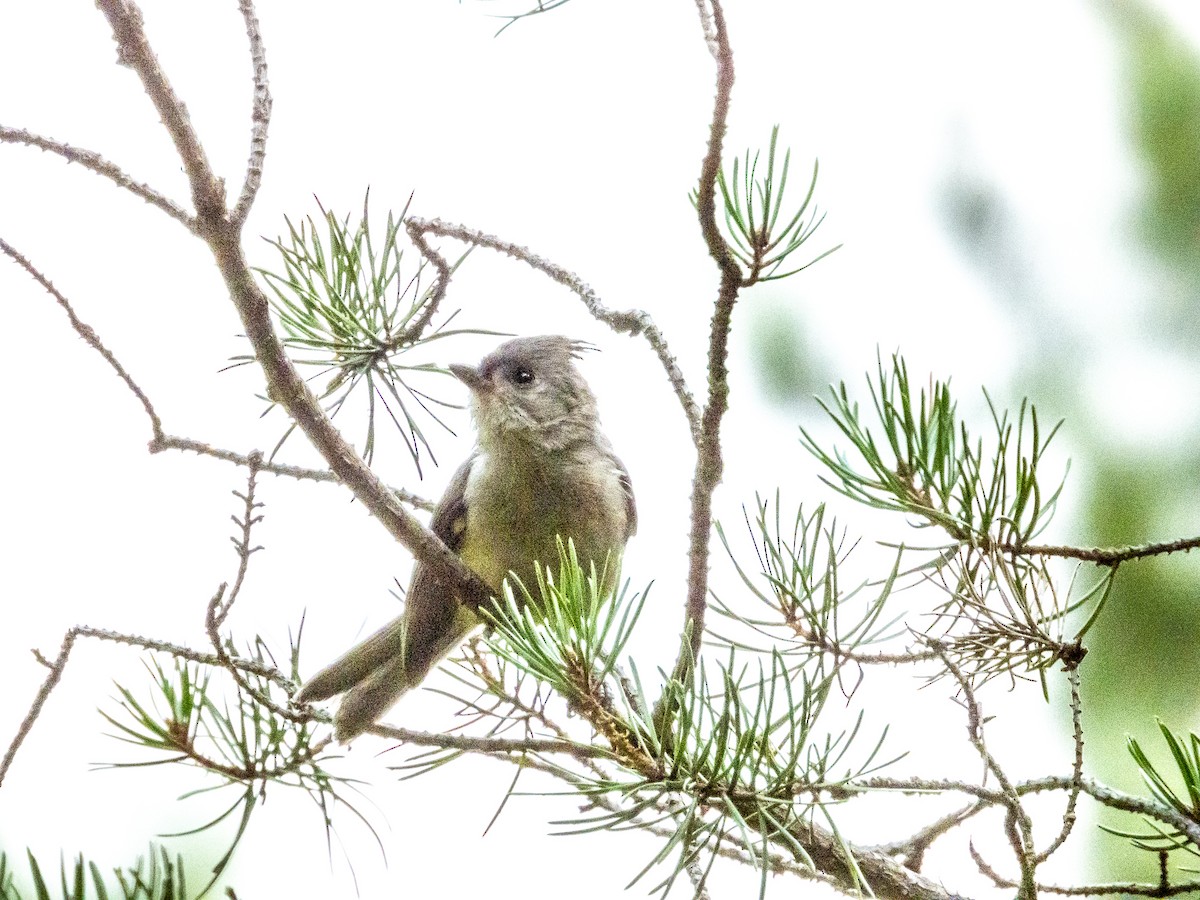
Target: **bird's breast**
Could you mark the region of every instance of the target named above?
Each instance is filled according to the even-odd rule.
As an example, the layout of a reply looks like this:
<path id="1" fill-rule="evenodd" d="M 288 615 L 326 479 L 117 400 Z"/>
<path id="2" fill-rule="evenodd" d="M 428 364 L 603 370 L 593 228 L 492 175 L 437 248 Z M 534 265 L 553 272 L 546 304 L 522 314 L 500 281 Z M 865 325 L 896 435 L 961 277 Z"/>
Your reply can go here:
<path id="1" fill-rule="evenodd" d="M 541 458 L 488 452 L 479 454 L 474 463 L 463 495 L 467 509 L 466 531 L 460 553 L 464 561 L 497 591 L 508 571 L 516 572 L 528 589 L 535 590 L 536 564 L 558 568 L 557 539 L 572 540 L 584 569 L 594 563 L 599 570 L 608 556 L 621 553 L 627 531 L 625 493 L 611 461 L 599 453 L 543 454 Z"/>

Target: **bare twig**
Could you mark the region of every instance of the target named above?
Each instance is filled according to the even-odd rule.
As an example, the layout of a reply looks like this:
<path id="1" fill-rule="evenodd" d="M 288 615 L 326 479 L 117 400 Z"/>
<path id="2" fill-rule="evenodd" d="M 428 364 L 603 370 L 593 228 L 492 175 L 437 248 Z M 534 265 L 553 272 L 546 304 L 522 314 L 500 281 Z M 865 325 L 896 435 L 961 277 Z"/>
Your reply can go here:
<path id="1" fill-rule="evenodd" d="M 773 875 L 787 874 L 837 888 L 842 884 L 832 877 L 815 871 L 787 856 L 755 847 L 752 852 L 744 848 L 736 836 L 729 835 L 714 847 L 716 855 L 756 868 L 764 866 Z M 570 784 L 575 784 L 569 772 L 534 757 L 526 757 L 513 753 L 491 753 L 486 755 L 493 759 L 504 761 L 514 765 L 537 770 Z M 659 823 L 671 814 L 671 809 L 661 802 L 635 819 L 638 828 L 655 836 L 671 839 L 678 837 L 676 829 Z M 597 807 L 619 815 L 625 812 L 617 800 L 608 795 L 589 792 L 586 810 Z M 442 736 L 429 734 L 430 739 Z M 945 900 L 951 900 L 951 895 L 947 894 Z"/>
<path id="2" fill-rule="evenodd" d="M 242 467 L 249 467 L 253 458 L 259 454 L 255 451 L 248 455 L 215 447 L 192 439 L 168 435 L 151 441 L 148 450 L 153 454 L 169 450 L 187 451 L 229 462 Z M 332 471 L 325 469 L 312 469 L 284 464 L 264 462 L 257 467 L 262 471 L 299 480 L 309 480 L 321 482 L 338 483 L 338 478 Z"/>
<path id="3" fill-rule="evenodd" d="M 837 660 L 854 663 L 858 665 L 909 665 L 938 659 L 938 654 L 931 650 L 911 650 L 898 652 L 876 651 L 865 651 L 844 647 L 827 632 L 809 627 L 803 619 L 798 618 L 785 623 L 793 632 L 799 643 L 806 644 L 827 654 Z M 760 633 L 766 633 L 763 629 L 755 628 Z"/>
<path id="4" fill-rule="evenodd" d="M 466 649 L 466 661 L 469 667 L 482 681 L 485 691 L 500 703 L 508 705 L 525 719 L 527 736 L 530 728 L 530 720 L 538 722 L 561 742 L 572 742 L 568 731 L 547 715 L 544 705 L 537 702 L 537 697 L 529 703 L 520 696 L 520 683 L 510 691 L 504 684 L 500 676 L 493 672 L 481 650 L 481 640 L 477 637 L 471 640 Z M 599 779 L 607 779 L 611 777 L 596 761 L 598 756 L 580 762 Z M 500 718 L 494 709 L 486 714 Z"/>
<path id="5" fill-rule="evenodd" d="M 462 602 L 471 608 L 489 600 L 491 593 L 479 577 L 401 505 L 396 495 L 385 486 L 335 428 L 287 356 L 271 322 L 269 301 L 255 282 L 240 243 L 240 229 L 227 212 L 223 182 L 213 172 L 182 101 L 176 96 L 145 37 L 141 13 L 133 0 L 98 0 L 97 4 L 108 19 L 117 42 L 120 61 L 136 72 L 174 142 L 190 183 L 201 235 L 209 246 L 267 381 L 269 394 L 277 399 L 329 464 L 332 471 L 397 540 L 460 591 Z"/>
<path id="6" fill-rule="evenodd" d="M 218 665 L 229 673 L 240 689 L 262 706 L 284 719 L 301 724 L 314 720 L 327 723 L 328 717 L 309 707 L 286 707 L 275 702 L 268 692 L 260 690 L 248 680 L 244 671 L 244 658 L 231 656 L 232 641 L 225 642 L 221 640 L 217 618 L 222 611 L 227 612 L 233 601 L 233 594 L 226 603 L 225 596 L 229 586 L 223 582 L 207 603 L 205 619 L 206 632 L 214 649 Z"/>
<path id="7" fill-rule="evenodd" d="M 710 52 L 715 58 L 719 57 L 721 50 L 713 14 L 709 6 L 708 0 L 694 0 L 700 17 L 702 32 Z"/>
<path id="8" fill-rule="evenodd" d="M 35 696 L 30 708 L 9 745 L 4 756 L 0 761 L 0 786 L 1 786 L 19 748 L 31 730 L 42 710 L 50 694 L 61 679 L 68 658 L 77 636 L 73 629 L 65 635 L 58 655 L 53 663 L 49 663 L 49 673 Z M 45 663 L 45 659 L 38 655 L 39 660 Z"/>
<path id="9" fill-rule="evenodd" d="M 256 500 L 257 477 L 263 461 L 261 453 L 257 451 L 250 456 L 245 495 L 236 491 L 233 494 L 243 501 L 244 506 L 242 518 L 231 517 L 240 530 L 239 537 L 231 538 L 237 552 L 239 563 L 233 586 L 229 591 L 227 600 L 216 605 L 211 611 L 212 627 L 209 635 L 214 637 L 214 643 L 219 643 L 215 638 L 215 632 L 225 621 L 239 595 L 248 569 L 251 556 L 262 547 L 251 544 L 251 534 L 253 527 L 264 518 L 258 511 L 264 505 Z"/>
<path id="10" fill-rule="evenodd" d="M 720 428 L 728 403 L 728 340 L 733 312 L 742 280 L 741 272 L 717 226 L 715 197 L 734 77 L 733 58 L 720 0 L 704 0 L 699 4 L 706 40 L 717 65 L 716 94 L 710 126 L 707 151 L 703 160 L 697 191 L 697 209 L 704 240 L 720 271 L 720 286 L 710 329 L 708 361 L 708 398 L 701 418 L 697 446 L 697 457 L 691 497 L 688 584 L 684 631 L 690 652 L 681 653 L 675 667 L 676 677 L 683 677 L 700 651 L 708 597 L 708 573 L 712 525 L 712 497 L 722 477 L 723 465 Z"/>
<path id="11" fill-rule="evenodd" d="M 1194 844 L 1200 845 L 1200 824 L 1170 807 L 1153 800 L 1124 793 L 1085 776 L 1076 777 L 1073 773 L 1067 776 L 1048 776 L 1012 784 L 1013 791 L 1019 797 L 1047 791 L 1071 791 L 1076 788 L 1104 807 L 1140 815 L 1153 819 L 1181 832 Z M 839 785 L 843 793 L 859 790 L 892 790 L 906 792 L 931 793 L 958 792 L 973 796 L 990 805 L 1004 805 L 1008 800 L 1004 792 L 965 782 L 943 779 L 906 778 L 902 779 L 874 776 L 849 785 Z M 801 790 L 810 791 L 819 786 L 803 785 Z"/>
<path id="12" fill-rule="evenodd" d="M 219 448 L 191 439 L 168 435 L 163 435 L 149 442 L 149 452 L 155 453 L 171 450 L 189 451 L 229 462 L 242 467 L 249 467 L 254 453 L 247 455 Z M 297 466 L 263 461 L 258 466 L 260 471 L 295 479 L 339 484 L 340 478 L 333 472 L 326 469 L 313 469 Z M 392 488 L 393 495 L 402 502 L 419 509 L 430 511 L 434 509 L 435 503 L 403 489 Z"/>
<path id="13" fill-rule="evenodd" d="M 984 799 L 947 814 L 903 840 L 873 846 L 868 849 L 886 854 L 890 856 L 903 855 L 906 867 L 920 872 L 925 852 L 937 839 L 993 805 Z"/>
<path id="14" fill-rule="evenodd" d="M 1200 881 L 1190 881 L 1172 885 L 1137 883 L 1117 883 L 1071 886 L 1062 886 L 1038 883 L 1037 888 L 1039 892 L 1076 896 L 1100 896 L 1117 894 L 1153 897 L 1158 898 L 1200 893 Z"/>
<path id="15" fill-rule="evenodd" d="M 1049 776 L 1044 778 L 1032 779 L 1017 786 L 1018 793 L 1022 795 L 1050 790 L 1071 790 L 1076 783 L 1080 790 L 1105 807 L 1144 816 L 1159 821 L 1183 833 L 1191 843 L 1200 846 L 1200 823 L 1170 807 L 1152 800 L 1124 793 L 1087 777 L 1075 778 L 1071 776 Z"/>
<path id="16" fill-rule="evenodd" d="M 225 667 L 225 663 L 218 655 L 195 651 L 187 647 L 155 639 L 86 626 L 73 626 L 65 635 L 58 655 L 52 664 L 39 654 L 34 654 L 51 670 L 37 693 L 26 716 L 0 762 L 0 786 L 19 748 L 37 720 L 50 694 L 61 679 L 72 649 L 78 637 L 89 637 L 168 654 L 176 658 L 216 667 Z M 277 684 L 290 694 L 295 690 L 295 685 L 274 667 L 249 659 L 237 659 L 239 670 L 266 678 Z"/>
<path id="17" fill-rule="evenodd" d="M 693 858 L 684 866 L 694 889 L 693 900 L 712 900 L 706 884 L 707 869 L 700 865 L 699 858 Z"/>
<path id="18" fill-rule="evenodd" d="M 418 339 L 429 325 L 447 292 L 452 274 L 452 267 L 442 254 L 430 246 L 425 237 L 424 231 L 416 224 L 414 219 L 410 218 L 404 221 L 406 231 L 411 241 L 424 258 L 429 261 L 436 271 L 436 283 L 428 295 L 422 313 L 415 318 L 393 342 L 398 345 Z"/>
<path id="19" fill-rule="evenodd" d="M 959 684 L 967 714 L 968 738 L 988 770 L 998 781 L 1007 811 L 1006 830 L 1022 873 L 1018 897 L 1024 900 L 1032 900 L 1036 895 L 1035 874 L 1038 861 L 1033 847 L 1032 824 L 1011 781 L 986 746 L 983 731 L 984 720 L 969 679 L 953 661 L 939 642 L 930 639 L 930 646 L 938 652 L 943 664 Z"/>
<path id="20" fill-rule="evenodd" d="M 136 181 L 117 165 L 96 153 L 20 129 L 0 125 L 0 143 L 17 143 L 35 147 L 56 154 L 70 163 L 75 163 L 108 179 L 166 213 L 193 233 L 197 231 L 196 219 L 164 195 L 145 184 Z"/>
<path id="21" fill-rule="evenodd" d="M 107 347 L 103 344 L 95 331 L 78 317 L 68 299 L 22 254 L 0 237 L 0 250 L 28 272 L 56 301 L 64 310 L 74 331 L 90 346 L 99 353 L 139 400 L 149 417 L 155 439 L 162 437 L 161 421 L 149 399 L 145 393 Z"/>
<path id="22" fill-rule="evenodd" d="M 429 256 L 423 248 L 429 247 L 420 236 L 426 233 L 447 237 L 499 252 L 521 261 L 572 291 L 579 297 L 593 317 L 617 332 L 644 337 L 658 357 L 684 413 L 694 440 L 699 438 L 699 412 L 681 371 L 662 334 L 647 312 L 639 310 L 615 311 L 605 306 L 592 288 L 576 274 L 535 254 L 527 248 L 466 226 L 443 222 L 439 219 L 428 220 L 410 216 L 406 221 L 406 229 L 414 242 L 426 257 L 437 266 L 436 256 Z"/>
<path id="23" fill-rule="evenodd" d="M 239 9 L 245 22 L 254 74 L 254 86 L 250 151 L 244 183 L 231 218 L 234 224 L 240 226 L 248 215 L 262 180 L 268 130 L 272 106 L 272 99 L 269 89 L 265 48 L 252 0 L 239 0 Z"/>
<path id="24" fill-rule="evenodd" d="M 1103 896 L 1115 894 L 1154 897 L 1170 897 L 1191 893 L 1200 892 L 1200 881 L 1185 882 L 1174 885 L 1169 884 L 1164 875 L 1158 884 L 1138 883 L 1132 882 L 1069 886 L 1037 883 L 1035 887 L 1038 892 L 1042 892 L 1068 896 Z M 970 853 L 981 873 L 990 879 L 997 887 L 1006 888 L 1019 887 L 1016 882 L 1000 874 L 984 860 L 975 847 L 971 844 Z"/>
<path id="25" fill-rule="evenodd" d="M 376 724 L 367 729 L 367 733 L 415 745 L 488 754 L 563 754 L 580 760 L 597 759 L 613 759 L 613 753 L 603 747 L 581 744 L 559 739 L 512 739 L 438 733 L 420 732 L 384 724 Z"/>
<path id="26" fill-rule="evenodd" d="M 99 353 L 140 402 L 150 421 L 152 436 L 148 449 L 152 454 L 170 449 L 194 452 L 226 461 L 248 468 L 255 454 L 246 455 L 218 448 L 196 440 L 165 434 L 158 414 L 146 393 L 102 341 L 93 328 L 79 318 L 68 298 L 26 257 L 1 237 L 0 250 L 28 272 L 56 301 L 65 312 L 72 328 L 89 346 Z M 330 470 L 317 470 L 283 464 L 259 462 L 257 466 L 261 471 L 302 480 L 339 482 L 338 476 Z M 391 489 L 398 500 L 420 509 L 432 511 L 434 503 L 402 489 Z"/>
<path id="27" fill-rule="evenodd" d="M 1075 752 L 1072 773 L 1072 785 L 1068 792 L 1067 804 L 1063 816 L 1063 823 L 1060 832 L 1047 848 L 1036 856 L 1036 860 L 1040 863 L 1045 861 L 1064 844 L 1072 831 L 1077 818 L 1076 809 L 1078 799 L 1082 789 L 1084 744 L 1082 725 L 1082 703 L 1080 693 L 1080 676 L 1078 667 L 1068 668 L 1067 674 L 1070 690 L 1070 707 L 1072 715 L 1072 732 Z"/>
<path id="28" fill-rule="evenodd" d="M 765 866 L 772 874 L 791 874 L 807 880 L 826 884 L 843 891 L 858 890 L 847 870 L 844 854 L 847 850 L 852 854 L 876 897 L 898 900 L 958 900 L 959 896 L 930 880 L 895 862 L 877 850 L 847 845 L 837 836 L 818 827 L 796 823 L 789 829 L 792 837 L 801 843 L 817 865 L 816 870 L 785 856 L 768 851 L 761 846 L 747 847 L 742 836 L 732 832 L 724 835 L 713 851 L 718 855 L 757 868 Z M 656 836 L 678 839 L 677 829 L 657 824 L 671 811 L 666 807 L 656 806 L 646 812 L 652 821 L 639 817 L 638 827 Z M 570 784 L 570 773 L 534 758 L 522 757 L 514 752 L 492 757 L 543 771 Z M 588 792 L 589 804 L 617 813 L 624 811 L 617 800 L 607 795 Z M 429 735 L 430 743 L 445 736 Z"/>
<path id="29" fill-rule="evenodd" d="M 227 583 L 222 583 L 207 604 L 205 618 L 206 633 L 220 663 L 243 691 L 257 702 L 283 718 L 300 723 L 307 722 L 315 717 L 308 708 L 287 708 L 275 702 L 268 693 L 260 690 L 247 679 L 240 664 L 241 660 L 230 655 L 232 641 L 221 641 L 220 628 L 228 616 L 241 591 L 252 554 L 262 548 L 251 544 L 252 528 L 264 518 L 256 512 L 264 505 L 255 499 L 258 473 L 263 465 L 261 453 L 255 451 L 248 461 L 247 489 L 245 494 L 233 492 L 244 503 L 243 518 L 232 517 L 235 524 L 239 526 L 240 536 L 231 539 L 234 544 L 239 561 L 232 590 Z"/>
<path id="30" fill-rule="evenodd" d="M 191 186 L 199 233 L 210 243 L 214 236 L 212 230 L 215 220 L 228 221 L 225 205 L 225 183 L 213 173 L 205 152 L 184 105 L 175 93 L 158 63 L 145 35 L 143 18 L 139 8 L 132 0 L 99 0 L 97 5 L 107 18 L 117 44 L 119 62 L 136 72 L 176 148 Z"/>
<path id="31" fill-rule="evenodd" d="M 1018 883 L 1007 878 L 998 873 L 984 858 L 971 840 L 968 845 L 968 850 L 980 873 L 991 880 L 996 886 L 1009 888 L 1018 887 Z M 1021 888 L 1024 892 L 1024 884 Z"/>
<path id="32" fill-rule="evenodd" d="M 1193 549 L 1200 548 L 1200 536 L 1164 542 L 1117 548 L 1085 548 L 1057 545 L 1004 545 L 1001 549 L 1006 553 L 1030 556 L 1048 556 L 1078 560 L 1108 567 L 1116 566 L 1124 562 L 1179 552 L 1188 552 Z"/>

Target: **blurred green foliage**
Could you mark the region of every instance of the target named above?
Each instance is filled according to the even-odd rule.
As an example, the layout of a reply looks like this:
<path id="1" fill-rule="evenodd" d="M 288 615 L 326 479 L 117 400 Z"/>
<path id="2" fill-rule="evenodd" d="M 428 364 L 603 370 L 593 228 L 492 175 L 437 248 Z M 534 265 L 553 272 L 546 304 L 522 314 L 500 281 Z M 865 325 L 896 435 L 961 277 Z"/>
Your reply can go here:
<path id="1" fill-rule="evenodd" d="M 1160 311 L 1178 313 L 1194 308 L 1191 295 L 1200 284 L 1200 147 L 1200 59 L 1196 51 L 1162 13 L 1137 0 L 1097 4 L 1107 14 L 1120 50 L 1129 136 L 1143 164 L 1144 192 L 1138 219 L 1144 239 L 1159 260 L 1177 267 L 1188 278 L 1190 290 L 1175 294 L 1175 309 Z"/>
<path id="2" fill-rule="evenodd" d="M 1179 339 L 1197 334 L 1196 295 L 1200 287 L 1200 56 L 1168 19 L 1148 4 L 1134 0 L 1096 4 L 1109 21 L 1117 45 L 1125 108 L 1124 127 L 1140 162 L 1143 189 L 1136 216 L 1141 249 L 1156 267 L 1152 305 L 1145 310 L 1152 341 L 1195 359 L 1195 342 Z M 1096 776 L 1117 786 L 1142 791 L 1143 786 L 1126 753 L 1126 735 L 1152 742 L 1157 736 L 1154 716 L 1180 731 L 1195 725 L 1200 674 L 1200 560 L 1170 556 L 1124 567 L 1106 613 L 1092 639 L 1092 666 L 1084 685 L 1089 721 L 1091 764 Z M 1114 438 L 1093 432 L 1089 450 L 1096 464 L 1079 531 L 1091 543 L 1115 545 L 1172 537 L 1170 512 L 1181 495 L 1198 490 L 1200 471 L 1186 453 L 1140 448 L 1138 453 L 1116 451 Z M 1104 878 L 1153 877 L 1158 863 L 1153 855 L 1100 838 L 1094 864 Z"/>
<path id="3" fill-rule="evenodd" d="M 811 410 L 811 397 L 824 390 L 830 379 L 831 369 L 815 353 L 806 338 L 802 316 L 797 310 L 798 303 L 791 298 L 779 296 L 766 296 L 747 304 L 746 314 L 750 365 L 759 390 L 768 401 L 791 415 L 802 408 Z"/>
<path id="4" fill-rule="evenodd" d="M 1128 736 L 1152 744 L 1157 737 L 1156 716 L 1178 730 L 1194 728 L 1200 672 L 1200 603 L 1196 602 L 1200 580 L 1200 559 L 1172 556 L 1123 566 L 1105 612 L 1091 638 L 1088 670 L 1082 686 L 1087 719 L 1088 765 L 1095 776 L 1116 787 L 1141 794 L 1146 790 L 1137 769 L 1131 766 L 1126 746 Z M 1141 542 L 1166 536 L 1163 512 L 1172 506 L 1179 491 L 1196 479 L 1168 460 L 1147 454 L 1134 457 L 1093 445 L 1097 463 L 1078 530 L 1092 543 L 1108 546 Z M 1158 870 L 1157 858 L 1122 841 L 1096 836 L 1092 862 L 1101 877 L 1117 880 L 1154 878 Z M 1104 824 L 1128 824 L 1101 817 Z"/>

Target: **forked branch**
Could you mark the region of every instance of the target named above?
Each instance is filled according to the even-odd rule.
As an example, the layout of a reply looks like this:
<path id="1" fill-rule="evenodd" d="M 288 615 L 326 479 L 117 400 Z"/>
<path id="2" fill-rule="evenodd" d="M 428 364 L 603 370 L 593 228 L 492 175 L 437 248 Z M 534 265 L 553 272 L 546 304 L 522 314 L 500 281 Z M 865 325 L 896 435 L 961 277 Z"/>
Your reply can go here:
<path id="1" fill-rule="evenodd" d="M 130 0 L 97 0 L 112 28 L 120 61 L 136 72 L 173 140 L 191 186 L 200 233 L 212 253 L 268 383 L 268 394 L 284 406 L 337 476 L 398 541 L 460 589 L 465 603 L 473 606 L 487 601 L 491 595 L 486 585 L 428 529 L 410 514 L 334 427 L 284 351 L 271 319 L 268 300 L 256 283 L 245 258 L 240 238 L 241 222 L 226 208 L 224 184 L 215 174 L 183 104 L 174 91 L 146 39 L 140 9 Z M 258 78 L 265 79 L 265 70 L 256 70 Z"/>

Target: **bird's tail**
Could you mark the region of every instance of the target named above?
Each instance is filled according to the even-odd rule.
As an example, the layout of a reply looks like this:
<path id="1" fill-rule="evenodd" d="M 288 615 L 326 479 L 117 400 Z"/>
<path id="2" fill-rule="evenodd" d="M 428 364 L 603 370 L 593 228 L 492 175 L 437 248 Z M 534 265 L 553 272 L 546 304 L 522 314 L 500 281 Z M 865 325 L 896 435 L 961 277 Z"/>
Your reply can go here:
<path id="1" fill-rule="evenodd" d="M 294 698 L 298 702 L 316 702 L 344 693 L 344 697 L 334 719 L 336 738 L 344 743 L 362 733 L 383 715 L 403 694 L 420 683 L 430 668 L 463 642 L 480 623 L 478 617 L 466 607 L 459 607 L 453 619 L 435 635 L 423 634 L 420 647 L 409 647 L 407 621 L 403 615 L 382 628 L 305 682 Z"/>

